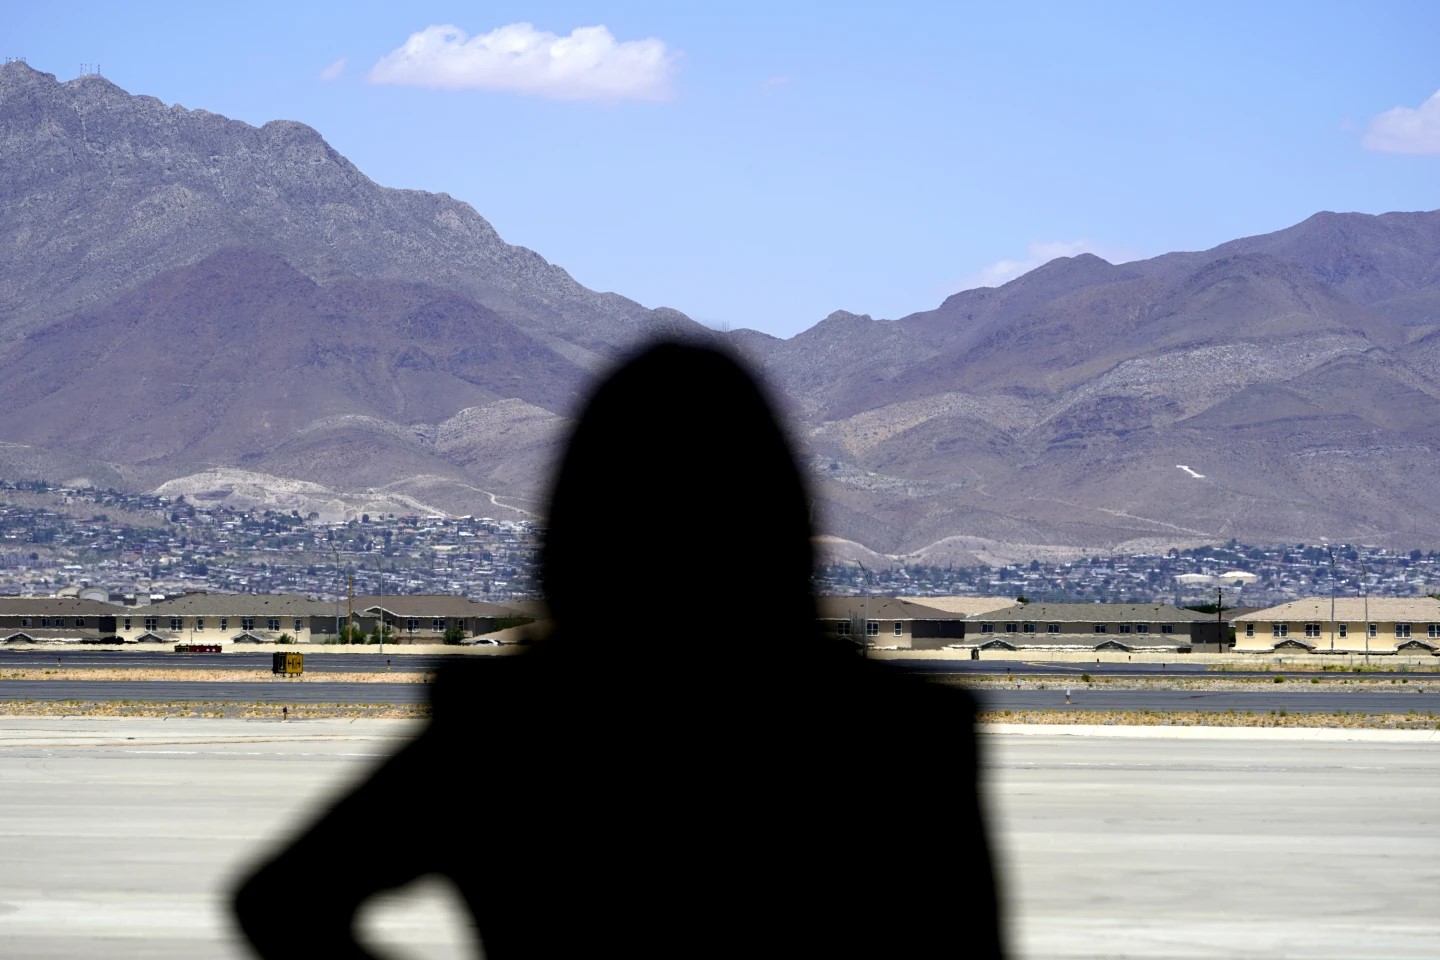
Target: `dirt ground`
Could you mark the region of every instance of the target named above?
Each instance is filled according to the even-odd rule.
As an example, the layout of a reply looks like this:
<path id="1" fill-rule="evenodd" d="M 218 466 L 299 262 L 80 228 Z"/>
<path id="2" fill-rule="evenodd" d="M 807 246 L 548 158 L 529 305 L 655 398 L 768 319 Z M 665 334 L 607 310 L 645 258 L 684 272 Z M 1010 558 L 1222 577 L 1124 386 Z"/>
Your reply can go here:
<path id="1" fill-rule="evenodd" d="M 396 672 L 375 672 L 367 673 L 326 671 L 309 669 L 297 676 L 278 676 L 267 670 L 222 670 L 143 668 L 52 668 L 35 668 L 0 669 L 0 680 L 89 681 L 167 681 L 287 683 L 322 682 L 371 683 L 426 683 L 434 681 L 434 673 Z"/>
<path id="2" fill-rule="evenodd" d="M 1262 677 L 1228 677 L 1223 674 L 1207 674 L 1190 677 L 1104 676 L 1079 681 L 1074 673 L 1049 677 L 1028 675 L 1021 678 L 1025 689 L 1067 689 L 1232 691 L 1270 689 L 1284 683 L 1286 692 L 1340 692 L 1383 689 L 1390 686 L 1423 692 L 1440 690 L 1440 675 L 1388 675 L 1371 679 L 1361 679 L 1352 675 L 1307 672 L 1297 675 L 1275 674 Z M 946 678 L 942 682 L 981 688 L 994 685 L 1013 686 L 1016 678 L 1010 676 L 987 675 L 961 678 Z"/>
<path id="3" fill-rule="evenodd" d="M 297 704 L 226 702 L 184 702 L 158 703 L 126 701 L 12 701 L 0 704 L 0 716 L 49 717 L 159 717 L 254 719 L 301 721 L 309 719 L 338 718 L 414 719 L 429 717 L 429 704 Z"/>

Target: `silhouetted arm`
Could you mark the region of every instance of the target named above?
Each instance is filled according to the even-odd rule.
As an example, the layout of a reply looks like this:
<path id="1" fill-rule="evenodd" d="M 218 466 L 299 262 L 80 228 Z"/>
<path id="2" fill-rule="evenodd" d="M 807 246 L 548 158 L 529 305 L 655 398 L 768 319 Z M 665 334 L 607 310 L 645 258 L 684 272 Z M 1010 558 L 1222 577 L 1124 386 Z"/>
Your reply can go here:
<path id="1" fill-rule="evenodd" d="M 273 859 L 261 867 L 236 892 L 234 906 L 239 923 L 258 955 L 268 960 L 375 957 L 354 940 L 353 922 L 358 908 L 371 895 L 400 886 L 443 867 L 438 852 L 426 841 L 396 834 L 390 817 L 415 800 L 416 790 L 429 783 L 435 771 L 432 739 L 427 733 L 406 747 Z"/>

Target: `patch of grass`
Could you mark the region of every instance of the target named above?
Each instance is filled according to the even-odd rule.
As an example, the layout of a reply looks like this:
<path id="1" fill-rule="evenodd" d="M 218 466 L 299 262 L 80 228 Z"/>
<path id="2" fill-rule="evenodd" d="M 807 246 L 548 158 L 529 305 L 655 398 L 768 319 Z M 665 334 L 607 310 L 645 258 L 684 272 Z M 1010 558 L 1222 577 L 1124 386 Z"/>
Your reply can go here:
<path id="1" fill-rule="evenodd" d="M 73 701 L 14 701 L 0 705 L 0 713 L 17 716 L 187 717 L 245 719 L 281 719 L 283 706 L 290 706 L 289 719 L 344 718 L 421 719 L 430 717 L 429 704 L 304 704 L 292 705 L 256 702 L 153 702 Z"/>
<path id="2" fill-rule="evenodd" d="M 1288 710 L 1238 714 L 1234 712 L 1180 711 L 1169 713 L 1155 711 L 1104 711 L 1080 709 L 1072 711 L 1023 711 L 981 712 L 980 723 L 1019 723 L 1047 725 L 1268 727 L 1351 729 L 1359 728 L 1417 730 L 1440 729 L 1440 722 L 1433 717 L 1409 716 L 1403 714 L 1371 715 L 1337 711 L 1333 714 L 1315 713 L 1289 714 Z"/>

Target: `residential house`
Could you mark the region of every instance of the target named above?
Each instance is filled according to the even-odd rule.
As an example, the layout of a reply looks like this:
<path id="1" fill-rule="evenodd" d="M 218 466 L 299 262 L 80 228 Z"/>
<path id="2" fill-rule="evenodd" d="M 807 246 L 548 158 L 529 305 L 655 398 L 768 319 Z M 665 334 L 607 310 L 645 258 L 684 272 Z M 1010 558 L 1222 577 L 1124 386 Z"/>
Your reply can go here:
<path id="1" fill-rule="evenodd" d="M 1053 602 L 1031 602 L 977 615 L 967 621 L 968 640 L 982 649 L 1022 650 L 1108 650 L 1130 652 L 1187 652 L 1197 643 L 1215 643 L 1219 631 L 1215 617 L 1167 604 L 1125 604 Z"/>
<path id="2" fill-rule="evenodd" d="M 274 642 L 284 635 L 299 643 L 321 642 L 335 637 L 336 627 L 335 604 L 295 595 L 192 593 L 139 607 L 124 608 L 118 612 L 116 635 L 125 642 L 204 643 Z"/>
<path id="3" fill-rule="evenodd" d="M 870 645 L 902 648 L 931 649 L 962 642 L 965 636 L 965 613 L 938 609 L 928 605 L 929 598 L 908 598 L 853 596 L 823 596 L 816 598 L 817 612 L 821 627 L 827 634 L 857 641 L 862 630 Z"/>
<path id="4" fill-rule="evenodd" d="M 1391 597 L 1308 597 L 1235 617 L 1236 652 L 1265 653 L 1288 651 L 1322 653 L 1354 653 L 1391 654 L 1405 652 L 1440 653 L 1440 600 L 1430 597 L 1395 598 Z"/>
<path id="5" fill-rule="evenodd" d="M 383 622 L 389 627 L 395 642 L 410 643 L 442 643 L 447 630 L 457 629 L 468 639 L 509 627 L 529 623 L 535 618 L 510 607 L 451 595 L 402 595 L 356 597 L 353 604 L 356 612 Z"/>
<path id="6" fill-rule="evenodd" d="M 111 638 L 116 634 L 118 608 L 102 601 L 70 597 L 24 598 L 0 597 L 0 642 L 14 643 L 67 641 L 102 642 Z"/>

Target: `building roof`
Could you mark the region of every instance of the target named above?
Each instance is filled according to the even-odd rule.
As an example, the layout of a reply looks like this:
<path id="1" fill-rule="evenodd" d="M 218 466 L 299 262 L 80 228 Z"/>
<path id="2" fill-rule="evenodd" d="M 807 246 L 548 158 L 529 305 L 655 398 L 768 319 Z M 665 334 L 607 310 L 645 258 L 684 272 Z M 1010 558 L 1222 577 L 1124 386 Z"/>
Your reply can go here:
<path id="1" fill-rule="evenodd" d="M 928 596 L 914 598 L 915 602 L 928 607 L 950 613 L 958 613 L 967 617 L 1013 606 L 1016 601 L 1011 597 L 992 596 L 988 597 L 962 596 Z"/>
<path id="2" fill-rule="evenodd" d="M 870 620 L 960 620 L 965 619 L 964 613 L 949 612 L 932 607 L 923 602 L 930 598 L 916 598 L 849 596 L 824 596 L 816 598 L 817 615 L 820 620 L 847 620 L 853 615 L 866 617 Z"/>
<path id="3" fill-rule="evenodd" d="M 124 613 L 131 616 L 218 616 L 295 617 L 335 615 L 336 605 L 333 601 L 323 601 L 298 595 L 276 594 L 238 594 L 193 593 L 140 607 L 126 609 Z"/>
<path id="4" fill-rule="evenodd" d="M 519 612 L 508 606 L 474 600 L 458 595 L 398 595 L 357 596 L 353 599 L 355 612 L 370 611 L 379 608 L 396 617 L 437 618 L 493 618 L 518 616 Z"/>
<path id="5" fill-rule="evenodd" d="M 1106 634 L 989 633 L 978 635 L 974 638 L 981 649 L 1000 648 L 1014 650 L 1061 651 L 1093 651 L 1108 647 L 1120 648 L 1126 650 L 1149 650 L 1169 652 L 1190 646 L 1189 638 L 1172 634 Z"/>
<path id="6" fill-rule="evenodd" d="M 1217 579 L 1212 576 L 1207 574 L 1195 573 L 1183 573 L 1175 576 L 1174 579 L 1177 583 L 1189 585 L 1198 584 L 1214 584 Z"/>
<path id="7" fill-rule="evenodd" d="M 1391 597 L 1370 597 L 1368 601 L 1368 622 L 1440 622 L 1440 601 L 1430 597 L 1395 598 Z M 1308 597 L 1234 617 L 1235 622 L 1330 622 L 1332 600 L 1328 597 Z M 1367 622 L 1367 600 L 1361 597 L 1337 597 L 1334 601 L 1335 622 Z"/>
<path id="8" fill-rule="evenodd" d="M 1176 607 L 1170 604 L 1130 604 L 1055 602 L 1033 602 L 1028 604 L 1018 604 L 999 610 L 970 617 L 975 622 L 1003 622 L 1007 621 L 1097 623 L 1185 623 L 1215 620 L 1214 616 Z"/>
<path id="9" fill-rule="evenodd" d="M 0 616 L 115 616 L 124 612 L 123 608 L 105 602 L 70 597 L 25 598 L 5 597 L 0 599 Z"/>
<path id="10" fill-rule="evenodd" d="M 508 600 L 504 605 L 518 614 L 540 620 L 549 618 L 548 607 L 544 600 L 536 599 L 528 600 Z"/>
<path id="11" fill-rule="evenodd" d="M 92 639 L 102 636 L 110 636 L 110 631 L 100 632 L 97 627 L 81 628 L 26 628 L 0 628 L 0 642 L 42 642 L 62 640 Z"/>

